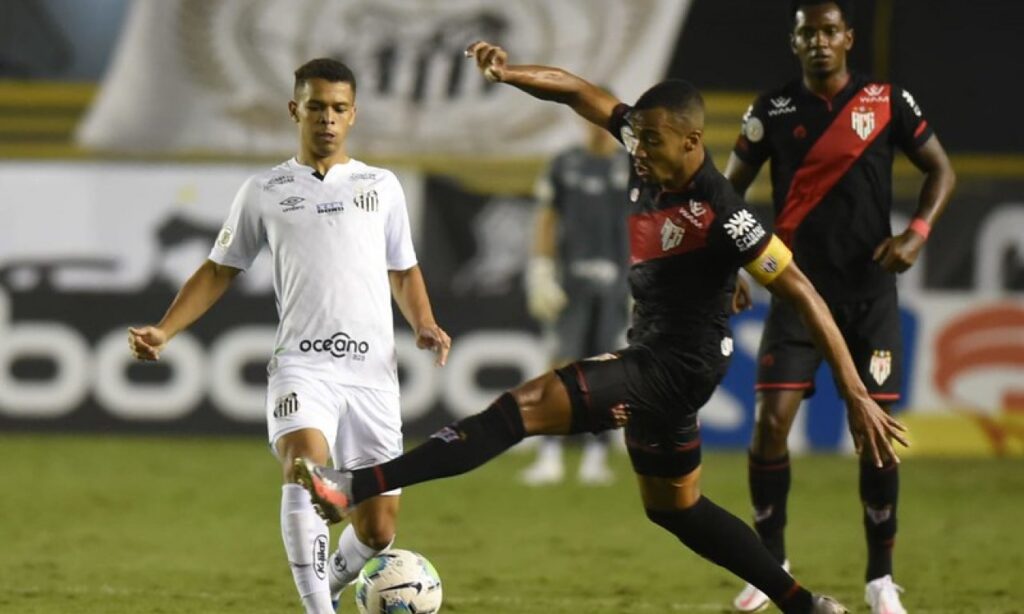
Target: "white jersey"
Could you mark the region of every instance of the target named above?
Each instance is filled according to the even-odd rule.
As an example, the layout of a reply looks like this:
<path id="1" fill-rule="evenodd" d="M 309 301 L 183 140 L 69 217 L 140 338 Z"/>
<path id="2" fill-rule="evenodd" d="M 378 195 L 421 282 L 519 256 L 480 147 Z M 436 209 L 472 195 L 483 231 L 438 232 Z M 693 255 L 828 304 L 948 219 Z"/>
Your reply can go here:
<path id="1" fill-rule="evenodd" d="M 208 258 L 217 263 L 244 270 L 249 267 L 265 243 L 273 258 L 274 287 L 279 318 L 275 347 L 268 370 L 289 366 L 300 367 L 312 376 L 339 383 L 385 390 L 399 390 L 388 270 L 406 270 L 417 264 L 411 237 L 404 193 L 394 173 L 354 160 L 333 166 L 321 180 L 313 168 L 300 164 L 294 158 L 268 171 L 251 177 L 240 188 L 227 219 Z"/>

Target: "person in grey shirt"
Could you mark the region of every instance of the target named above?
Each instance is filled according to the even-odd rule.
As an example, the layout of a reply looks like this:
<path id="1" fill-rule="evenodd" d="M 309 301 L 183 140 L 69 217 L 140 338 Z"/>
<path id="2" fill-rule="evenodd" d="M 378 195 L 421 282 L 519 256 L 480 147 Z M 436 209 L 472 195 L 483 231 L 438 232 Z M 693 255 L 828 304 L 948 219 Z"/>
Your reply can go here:
<path id="1" fill-rule="evenodd" d="M 533 249 L 526 273 L 527 309 L 546 329 L 553 367 L 559 367 L 575 359 L 596 355 L 622 346 L 628 318 L 628 292 L 627 277 L 629 253 L 627 224 L 628 210 L 624 205 L 629 175 L 628 154 L 607 130 L 588 123 L 585 143 L 567 149 L 553 158 L 536 186 L 538 205 Z M 520 476 L 522 481 L 531 485 L 558 483 L 563 479 L 562 439 L 555 437 L 545 437 L 540 440 L 537 459 Z M 608 484 L 614 479 L 606 462 L 610 432 L 603 432 L 597 435 L 586 435 L 578 477 L 584 484 Z"/>

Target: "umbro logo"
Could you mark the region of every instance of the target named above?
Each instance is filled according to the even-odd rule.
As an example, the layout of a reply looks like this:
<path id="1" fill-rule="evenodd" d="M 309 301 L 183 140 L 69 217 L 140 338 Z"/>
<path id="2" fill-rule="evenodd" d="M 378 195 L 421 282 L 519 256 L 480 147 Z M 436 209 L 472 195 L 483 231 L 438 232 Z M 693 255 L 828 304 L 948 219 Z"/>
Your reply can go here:
<path id="1" fill-rule="evenodd" d="M 284 212 L 288 212 L 304 208 L 304 205 L 300 204 L 305 201 L 305 199 L 297 196 L 291 196 L 279 202 L 279 204 Z"/>
<path id="2" fill-rule="evenodd" d="M 293 392 L 280 397 L 276 400 L 273 415 L 274 418 L 283 418 L 291 415 L 297 412 L 299 408 L 299 403 L 296 393 Z"/>

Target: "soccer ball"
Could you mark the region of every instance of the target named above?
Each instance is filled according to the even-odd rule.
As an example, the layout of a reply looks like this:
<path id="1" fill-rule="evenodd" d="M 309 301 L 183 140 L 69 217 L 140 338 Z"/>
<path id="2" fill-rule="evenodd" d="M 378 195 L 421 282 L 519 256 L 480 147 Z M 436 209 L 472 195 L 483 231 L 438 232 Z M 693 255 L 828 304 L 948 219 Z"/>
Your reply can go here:
<path id="1" fill-rule="evenodd" d="M 362 569 L 356 582 L 355 601 L 360 614 L 434 614 L 439 612 L 442 601 L 442 583 L 434 566 L 422 555 L 408 550 L 392 549 L 381 553 L 369 560 Z"/>

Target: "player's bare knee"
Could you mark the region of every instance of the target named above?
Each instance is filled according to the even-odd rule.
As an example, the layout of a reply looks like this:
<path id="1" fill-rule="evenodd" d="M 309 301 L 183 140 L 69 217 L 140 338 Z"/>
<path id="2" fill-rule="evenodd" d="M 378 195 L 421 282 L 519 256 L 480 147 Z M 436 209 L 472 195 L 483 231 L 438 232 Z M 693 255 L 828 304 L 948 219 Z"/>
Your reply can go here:
<path id="1" fill-rule="evenodd" d="M 568 432 L 571 420 L 571 411 L 569 407 L 568 396 L 561 382 L 552 371 L 528 381 L 509 391 L 518 405 L 525 429 L 527 435 L 546 434 L 559 434 Z"/>
<path id="2" fill-rule="evenodd" d="M 766 458 L 775 458 L 786 454 L 788 450 L 787 443 L 789 431 L 789 422 L 780 419 L 777 415 L 770 414 L 760 417 L 755 426 L 753 441 L 751 449 L 754 453 Z"/>

